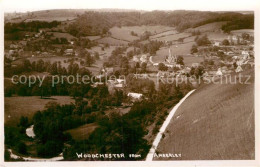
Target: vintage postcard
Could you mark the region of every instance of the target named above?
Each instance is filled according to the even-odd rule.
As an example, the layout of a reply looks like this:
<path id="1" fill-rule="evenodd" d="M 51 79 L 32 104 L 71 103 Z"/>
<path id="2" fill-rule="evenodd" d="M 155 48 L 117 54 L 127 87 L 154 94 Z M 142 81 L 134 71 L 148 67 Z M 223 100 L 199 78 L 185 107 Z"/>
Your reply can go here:
<path id="1" fill-rule="evenodd" d="M 90 1 L 76 0 L 72 1 L 2 0 L 1 5 L 1 80 L 1 166 L 105 166 L 123 165 L 130 166 L 164 166 L 209 166 L 213 165 L 222 166 L 226 165 L 259 166 L 259 142 L 259 96 L 257 92 L 259 84 L 259 66 L 258 62 L 259 50 L 259 21 L 260 3 L 256 1 L 209 1 L 199 0 L 195 1 L 183 0 L 139 1 L 107 0 Z"/>

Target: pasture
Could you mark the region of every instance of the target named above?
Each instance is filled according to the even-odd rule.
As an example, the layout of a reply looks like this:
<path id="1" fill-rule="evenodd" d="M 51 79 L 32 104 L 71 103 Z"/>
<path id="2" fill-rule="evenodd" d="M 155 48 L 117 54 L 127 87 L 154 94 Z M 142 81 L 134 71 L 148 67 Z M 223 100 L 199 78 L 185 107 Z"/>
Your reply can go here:
<path id="1" fill-rule="evenodd" d="M 178 33 L 171 35 L 162 36 L 157 38 L 152 38 L 152 40 L 163 41 L 163 42 L 168 41 L 176 41 L 181 38 L 186 38 L 192 35 L 189 33 L 183 32 L 185 33 Z"/>
<path id="2" fill-rule="evenodd" d="M 189 43 L 178 44 L 170 46 L 171 49 L 171 53 L 177 55 L 185 55 L 190 54 L 190 50 L 193 44 L 195 44 L 195 42 L 187 42 Z M 163 47 L 159 49 L 156 54 L 158 56 L 164 56 L 169 54 L 169 48 L 167 47 Z"/>
<path id="3" fill-rule="evenodd" d="M 223 41 L 223 40 L 228 38 L 229 35 L 225 33 L 219 32 L 209 32 L 211 33 L 208 32 L 204 34 L 208 34 L 207 35 L 209 39 L 210 40 L 214 40 Z"/>
<path id="4" fill-rule="evenodd" d="M 158 38 L 167 36 L 177 34 L 178 32 L 178 31 L 174 29 L 172 30 L 167 31 L 160 33 L 158 33 L 154 35 L 150 36 L 150 39 Z"/>
<path id="5" fill-rule="evenodd" d="M 68 33 L 54 32 L 47 32 L 48 36 L 49 34 L 53 34 L 53 37 L 56 38 L 65 38 L 69 41 L 76 38 L 77 37 L 75 37 Z"/>
<path id="6" fill-rule="evenodd" d="M 180 107 L 176 112 L 164 134 L 165 136 L 160 142 L 157 151 L 161 153 L 166 153 L 171 152 L 178 153 L 182 153 L 182 158 L 160 158 L 160 160 L 251 160 L 255 159 L 255 130 L 254 117 L 255 113 L 254 108 L 254 75 L 253 71 L 245 71 L 244 75 L 251 75 L 250 82 L 253 84 L 241 84 L 237 82 L 235 85 L 230 83 L 226 84 L 206 84 L 197 89 Z M 243 83 L 246 79 L 242 79 Z M 234 75 L 232 81 L 234 81 Z"/>
<path id="7" fill-rule="evenodd" d="M 46 99 L 41 99 L 40 96 L 33 96 L 23 97 L 19 96 L 17 97 L 5 97 L 4 100 L 5 104 L 4 109 L 5 107 L 4 113 L 5 111 L 4 118 L 5 124 L 9 126 L 16 126 L 19 122 L 21 116 L 25 116 L 31 119 L 35 112 L 40 111 L 38 110 L 43 110 L 45 106 L 48 102 L 56 102 L 60 104 L 67 104 L 74 103 L 74 99 L 68 96 L 51 96 L 50 98 Z"/>
<path id="8" fill-rule="evenodd" d="M 227 23 L 226 21 L 221 21 L 223 22 L 216 22 L 207 24 L 194 28 L 190 28 L 184 31 L 187 32 L 199 31 L 202 32 L 211 32 L 220 31 L 220 30 L 222 26 L 223 25 Z"/>
<path id="9" fill-rule="evenodd" d="M 148 26 L 142 25 L 144 26 L 125 26 L 118 28 L 120 27 L 114 27 L 109 30 L 111 33 L 112 37 L 116 37 L 115 38 L 124 40 L 129 41 L 133 41 L 139 39 L 142 34 L 146 31 L 148 31 L 152 33 L 154 35 L 162 33 L 166 31 L 171 31 L 171 30 L 175 32 L 174 28 L 173 27 L 163 26 Z M 131 33 L 132 31 L 138 35 L 139 36 L 135 36 L 131 35 Z"/>
<path id="10" fill-rule="evenodd" d="M 116 39 L 111 37 L 103 37 L 105 38 L 97 39 L 96 41 L 101 44 L 107 44 L 115 46 L 127 46 L 128 44 L 128 42 L 123 40 Z"/>
<path id="11" fill-rule="evenodd" d="M 235 35 L 240 35 L 240 37 L 243 33 L 247 33 L 251 35 L 252 36 L 254 36 L 254 29 L 242 29 L 238 30 L 234 30 L 230 32 Z"/>

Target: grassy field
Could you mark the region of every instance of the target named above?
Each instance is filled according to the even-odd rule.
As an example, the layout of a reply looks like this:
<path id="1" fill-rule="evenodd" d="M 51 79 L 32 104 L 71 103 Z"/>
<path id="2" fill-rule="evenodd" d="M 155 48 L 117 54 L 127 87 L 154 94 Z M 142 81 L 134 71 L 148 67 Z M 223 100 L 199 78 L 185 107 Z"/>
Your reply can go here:
<path id="1" fill-rule="evenodd" d="M 86 124 L 76 128 L 65 131 L 67 132 L 71 135 L 73 139 L 78 141 L 82 140 L 86 140 L 89 136 L 98 126 L 96 123 L 89 123 L 91 124 Z"/>
<path id="2" fill-rule="evenodd" d="M 190 28 L 184 31 L 187 32 L 199 31 L 202 32 L 209 32 L 220 31 L 220 30 L 222 26 L 223 25 L 227 23 L 226 21 L 221 21 L 223 22 L 216 22 L 207 24 L 194 28 Z"/>
<path id="3" fill-rule="evenodd" d="M 223 40 L 228 38 L 229 35 L 225 33 L 219 32 L 206 32 L 208 33 L 204 33 L 202 34 L 207 34 L 207 35 L 209 39 L 210 40 L 214 40 L 223 41 Z"/>
<path id="4" fill-rule="evenodd" d="M 175 41 L 179 39 L 180 38 L 186 38 L 192 35 L 189 33 L 183 32 L 185 33 L 179 33 L 171 35 L 168 35 L 156 38 L 152 38 L 152 40 L 163 41 L 163 42 L 168 41 Z"/>
<path id="5" fill-rule="evenodd" d="M 233 34 L 238 35 L 242 35 L 242 33 L 247 33 L 251 35 L 252 36 L 254 36 L 254 29 L 243 29 L 239 30 L 234 30 L 230 32 Z"/>
<path id="6" fill-rule="evenodd" d="M 186 43 L 173 45 L 170 47 L 171 49 L 172 54 L 179 55 L 183 55 L 190 54 L 190 50 L 193 44 L 195 44 L 195 42 L 188 42 L 190 43 Z M 161 56 L 166 57 L 164 56 L 169 54 L 169 48 L 167 47 L 163 47 L 159 49 L 156 54 L 157 56 Z"/>
<path id="7" fill-rule="evenodd" d="M 160 33 L 156 34 L 151 36 L 150 39 L 162 37 L 176 34 L 178 33 L 178 31 L 174 29 L 172 30 L 167 31 Z"/>
<path id="8" fill-rule="evenodd" d="M 86 38 L 92 41 L 92 40 L 96 40 L 101 38 L 101 36 L 87 36 L 83 38 Z"/>
<path id="9" fill-rule="evenodd" d="M 97 39 L 96 41 L 101 44 L 107 44 L 117 46 L 124 46 L 128 45 L 128 42 L 127 41 L 115 39 L 111 37 L 103 37 L 105 38 Z"/>
<path id="10" fill-rule="evenodd" d="M 38 96 L 22 97 L 18 96 L 20 97 L 6 97 L 4 98 L 5 104 L 5 124 L 9 125 L 10 126 L 16 126 L 21 116 L 27 116 L 30 120 L 34 114 L 36 112 L 39 110 L 43 110 L 46 103 L 47 104 L 49 102 L 56 102 L 62 104 L 70 104 L 71 102 L 74 103 L 74 101 L 71 97 L 67 96 L 52 96 L 51 98 L 47 99 L 40 99 L 40 97 Z"/>
<path id="11" fill-rule="evenodd" d="M 65 39 L 69 40 L 75 39 L 75 37 L 68 33 L 53 32 L 47 32 L 47 34 L 53 34 L 54 38 L 67 38 Z"/>
<path id="12" fill-rule="evenodd" d="M 159 144 L 157 151 L 160 153 L 182 153 L 182 158 L 172 158 L 178 160 L 245 160 L 254 159 L 255 155 L 254 144 L 255 140 L 254 127 L 254 75 L 253 70 L 245 73 L 251 76 L 250 80 L 251 84 L 242 84 L 238 83 L 234 84 L 212 84 L 204 85 L 197 89 L 180 107 L 176 112 L 166 130 L 165 136 Z M 246 77 L 241 80 L 244 81 Z M 167 160 L 165 157 L 163 160 Z"/>

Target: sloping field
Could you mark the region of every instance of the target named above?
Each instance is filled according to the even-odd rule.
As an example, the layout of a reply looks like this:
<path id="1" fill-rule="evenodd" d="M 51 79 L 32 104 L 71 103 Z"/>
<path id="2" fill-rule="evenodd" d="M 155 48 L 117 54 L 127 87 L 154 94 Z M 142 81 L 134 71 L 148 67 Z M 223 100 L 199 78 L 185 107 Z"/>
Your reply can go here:
<path id="1" fill-rule="evenodd" d="M 227 23 L 226 21 L 221 21 L 223 22 L 216 22 L 207 24 L 194 28 L 190 28 L 184 31 L 187 32 L 199 31 L 202 32 L 212 32 L 220 30 L 222 26 L 223 25 Z"/>
<path id="2" fill-rule="evenodd" d="M 230 32 L 233 34 L 238 35 L 242 35 L 243 33 L 247 33 L 251 35 L 252 36 L 254 36 L 254 30 L 252 29 L 241 29 L 239 30 L 234 30 Z"/>
<path id="3" fill-rule="evenodd" d="M 174 29 L 175 30 L 164 31 L 166 32 L 159 33 L 150 37 L 151 39 L 156 38 L 162 37 L 170 35 L 173 35 L 178 33 L 178 31 Z"/>
<path id="4" fill-rule="evenodd" d="M 254 73 L 250 71 L 243 74 L 251 75 L 249 82 L 252 84 L 242 84 L 238 83 L 238 78 L 236 84 L 213 84 L 203 85 L 192 94 L 180 107 L 175 114 L 166 130 L 165 136 L 160 143 L 157 150 L 160 153 L 165 153 L 182 154 L 181 158 L 172 158 L 171 160 L 252 160 L 255 156 L 254 141 L 255 143 L 254 124 Z M 160 160 L 170 160 L 169 158 L 160 158 Z M 248 78 L 244 77 L 241 82 L 243 82 Z"/>
<path id="5" fill-rule="evenodd" d="M 116 39 L 111 37 L 105 37 L 103 38 L 95 40 L 99 43 L 104 44 L 106 44 L 120 46 L 124 46 L 128 44 L 128 42 L 123 40 Z"/>
<path id="6" fill-rule="evenodd" d="M 137 37 L 141 35 L 146 31 L 148 31 L 152 33 L 153 34 L 158 34 L 163 32 L 172 30 L 173 29 L 172 27 L 162 26 L 124 26 L 122 27 L 114 27 L 109 30 L 110 31 L 112 36 L 118 39 L 121 39 L 129 41 L 133 41 L 139 39 L 139 37 Z M 135 36 L 131 35 L 131 33 L 132 31 L 138 35 L 138 36 Z"/>
<path id="7" fill-rule="evenodd" d="M 21 116 L 26 116 L 30 119 L 34 114 L 36 112 L 40 110 L 43 110 L 45 106 L 48 102 L 56 102 L 62 104 L 70 104 L 71 102 L 74 103 L 74 100 L 70 98 L 72 97 L 66 96 L 52 96 L 51 98 L 47 99 L 41 99 L 39 98 L 41 97 L 37 96 L 19 97 L 6 97 L 4 98 L 5 104 L 5 124 L 9 125 L 10 126 L 16 126 L 19 122 Z"/>
<path id="8" fill-rule="evenodd" d="M 169 41 L 175 41 L 179 39 L 180 38 L 186 38 L 192 35 L 189 33 L 176 33 L 178 34 L 169 35 L 156 38 L 154 38 L 151 40 L 164 41 L 162 42 Z"/>
<path id="9" fill-rule="evenodd" d="M 66 132 L 70 133 L 73 139 L 76 140 L 86 140 L 89 136 L 98 126 L 98 125 L 94 123 L 89 123 L 91 124 L 86 124 L 76 128 L 66 131 Z"/>
<path id="10" fill-rule="evenodd" d="M 172 45 L 171 48 L 171 53 L 177 55 L 183 55 L 190 54 L 190 50 L 193 44 L 195 44 L 195 42 L 187 42 L 189 43 L 180 44 Z M 169 49 L 168 47 L 164 47 L 164 48 L 159 49 L 156 54 L 158 56 L 163 56 L 164 59 L 166 57 L 164 56 L 169 54 Z"/>
<path id="11" fill-rule="evenodd" d="M 210 40 L 214 40 L 223 41 L 224 39 L 228 39 L 228 37 L 229 35 L 225 33 L 219 32 L 209 32 L 211 33 L 208 32 L 204 34 L 208 34 L 207 35 L 209 39 Z"/>
<path id="12" fill-rule="evenodd" d="M 67 38 L 65 39 L 69 40 L 75 39 L 75 37 L 68 33 L 53 32 L 47 32 L 47 34 L 53 34 L 54 38 Z"/>

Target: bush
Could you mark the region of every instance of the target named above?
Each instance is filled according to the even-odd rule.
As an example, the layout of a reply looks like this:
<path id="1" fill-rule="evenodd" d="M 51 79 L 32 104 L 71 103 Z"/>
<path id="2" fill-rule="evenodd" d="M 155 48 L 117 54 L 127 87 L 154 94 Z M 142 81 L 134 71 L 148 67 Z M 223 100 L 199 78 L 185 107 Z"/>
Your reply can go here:
<path id="1" fill-rule="evenodd" d="M 22 154 L 27 154 L 27 146 L 22 142 L 18 142 L 17 146 L 16 147 L 17 151 Z"/>

